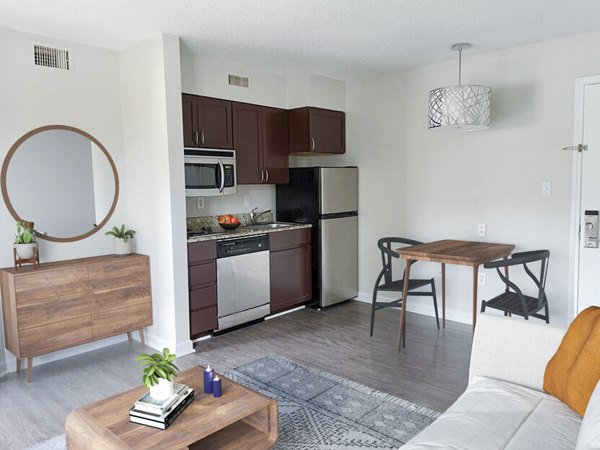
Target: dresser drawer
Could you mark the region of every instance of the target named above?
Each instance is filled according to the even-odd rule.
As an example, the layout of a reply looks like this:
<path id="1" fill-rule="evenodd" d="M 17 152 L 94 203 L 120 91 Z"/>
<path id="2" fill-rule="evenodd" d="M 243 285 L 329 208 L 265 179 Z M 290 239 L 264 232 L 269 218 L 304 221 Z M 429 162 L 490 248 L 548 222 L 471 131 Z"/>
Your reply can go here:
<path id="1" fill-rule="evenodd" d="M 18 329 L 23 330 L 29 328 L 61 321 L 81 316 L 91 315 L 91 305 L 89 293 L 86 291 L 62 295 L 64 296 L 27 302 L 24 304 L 18 304 L 17 309 Z"/>
<path id="2" fill-rule="evenodd" d="M 109 262 L 94 264 L 89 266 L 89 285 L 92 293 L 101 293 L 110 291 L 127 286 L 132 286 L 144 284 L 150 285 L 149 258 L 144 256 L 133 255 L 131 256 L 125 256 Z"/>
<path id="3" fill-rule="evenodd" d="M 136 285 L 117 288 L 108 291 L 91 294 L 92 313 L 94 314 L 143 303 L 151 303 L 151 288 L 149 284 Z"/>
<path id="4" fill-rule="evenodd" d="M 15 276 L 15 295 L 17 304 L 20 305 L 39 300 L 58 297 L 77 292 L 88 291 L 88 267 L 84 265 L 82 266 L 75 266 L 67 268 L 40 272 L 38 273 L 30 273 Z"/>
<path id="5" fill-rule="evenodd" d="M 189 294 L 189 299 L 190 311 L 194 311 L 202 308 L 209 307 L 217 305 L 217 289 L 216 285 L 212 285 L 207 287 L 191 290 Z"/>
<path id="6" fill-rule="evenodd" d="M 189 286 L 194 286 L 216 282 L 216 262 L 209 262 L 211 263 L 192 266 L 189 267 Z"/>
<path id="7" fill-rule="evenodd" d="M 152 324 L 152 306 L 150 302 L 138 304 L 95 314 L 92 315 L 93 338 L 97 339 L 102 337 L 106 337 L 138 329 Z"/>
<path id="8" fill-rule="evenodd" d="M 78 344 L 87 342 L 92 339 L 92 326 L 91 315 L 89 315 L 27 329 L 19 332 L 20 350 L 20 358 L 37 355 L 50 352 Z"/>

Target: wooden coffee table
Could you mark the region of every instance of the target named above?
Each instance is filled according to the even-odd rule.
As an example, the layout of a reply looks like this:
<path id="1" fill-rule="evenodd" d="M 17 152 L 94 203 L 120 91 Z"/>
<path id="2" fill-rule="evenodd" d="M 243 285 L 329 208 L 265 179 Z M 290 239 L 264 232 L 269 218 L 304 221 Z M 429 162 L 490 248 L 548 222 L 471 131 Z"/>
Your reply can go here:
<path id="1" fill-rule="evenodd" d="M 146 390 L 143 386 L 83 407 L 72 412 L 66 420 L 67 445 L 69 449 L 239 449 L 271 449 L 277 441 L 279 424 L 277 401 L 256 392 L 222 376 L 223 395 L 219 398 L 215 398 L 210 394 L 203 394 L 203 367 L 196 367 L 180 372 L 175 381 L 194 387 L 196 395 L 195 399 L 167 430 L 160 430 L 129 422 L 128 411 L 134 403 Z"/>

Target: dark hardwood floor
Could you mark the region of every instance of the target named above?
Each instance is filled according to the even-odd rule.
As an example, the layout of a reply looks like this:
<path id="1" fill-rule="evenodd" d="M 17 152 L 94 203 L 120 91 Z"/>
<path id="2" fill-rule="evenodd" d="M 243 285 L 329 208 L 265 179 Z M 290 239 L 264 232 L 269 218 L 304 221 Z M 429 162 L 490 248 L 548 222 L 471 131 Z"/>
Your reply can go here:
<path id="1" fill-rule="evenodd" d="M 471 341 L 471 334 L 469 325 L 447 322 L 447 330 L 438 332 L 433 318 L 408 313 L 406 347 L 400 355 L 395 351 L 399 314 L 397 310 L 388 309 L 377 312 L 374 338 L 369 338 L 369 304 L 349 302 L 320 311 L 305 309 L 200 342 L 196 346 L 197 353 L 178 359 L 180 368 L 209 363 L 221 372 L 267 355 L 278 354 L 297 361 L 347 378 L 442 412 L 466 389 Z M 24 374 L 19 377 L 12 373 L 0 379 L 0 395 L 2 412 L 0 416 L 0 448 L 21 449 L 64 433 L 64 422 L 69 412 L 81 406 L 136 386 L 140 384 L 140 370 L 133 358 L 141 351 L 138 343 L 125 342 L 34 368 L 32 383 L 26 385 Z"/>
<path id="2" fill-rule="evenodd" d="M 454 402 L 467 386 L 471 343 L 471 326 L 447 321 L 446 330 L 438 332 L 433 318 L 409 313 L 407 320 L 406 346 L 400 354 L 395 351 L 400 311 L 388 309 L 377 312 L 373 339 L 369 337 L 370 305 L 358 302 L 349 302 L 319 311 L 312 309 L 305 309 L 198 343 L 196 349 L 203 363 L 209 363 L 219 371 L 224 371 L 270 354 L 278 354 L 310 366 L 324 370 L 442 412 Z"/>

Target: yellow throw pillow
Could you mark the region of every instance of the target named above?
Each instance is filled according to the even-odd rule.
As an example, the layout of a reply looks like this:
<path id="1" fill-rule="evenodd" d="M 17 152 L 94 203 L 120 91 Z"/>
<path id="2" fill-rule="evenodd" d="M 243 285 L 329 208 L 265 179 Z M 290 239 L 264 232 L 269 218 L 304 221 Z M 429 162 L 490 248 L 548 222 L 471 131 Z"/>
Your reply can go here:
<path id="1" fill-rule="evenodd" d="M 592 306 L 581 312 L 569 327 L 557 351 L 546 367 L 544 378 L 544 390 L 564 402 L 574 411 L 583 416 L 592 393 L 600 377 L 600 307 Z"/>

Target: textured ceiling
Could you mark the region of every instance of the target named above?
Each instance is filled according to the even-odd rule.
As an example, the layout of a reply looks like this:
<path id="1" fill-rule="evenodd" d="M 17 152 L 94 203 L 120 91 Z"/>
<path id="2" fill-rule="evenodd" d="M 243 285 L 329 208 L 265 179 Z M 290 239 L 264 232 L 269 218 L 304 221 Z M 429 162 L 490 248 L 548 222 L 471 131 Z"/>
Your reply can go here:
<path id="1" fill-rule="evenodd" d="M 121 49 L 161 32 L 179 35 L 186 46 L 196 52 L 262 68 L 282 74 L 309 72 L 344 79 L 358 78 L 456 58 L 448 49 L 453 42 L 466 41 L 475 45 L 468 53 L 473 54 L 583 33 L 600 30 L 600 1 L 596 0 L 254 0 L 69 0 L 0 0 L 0 27 L 8 28 L 106 48 Z"/>

